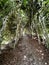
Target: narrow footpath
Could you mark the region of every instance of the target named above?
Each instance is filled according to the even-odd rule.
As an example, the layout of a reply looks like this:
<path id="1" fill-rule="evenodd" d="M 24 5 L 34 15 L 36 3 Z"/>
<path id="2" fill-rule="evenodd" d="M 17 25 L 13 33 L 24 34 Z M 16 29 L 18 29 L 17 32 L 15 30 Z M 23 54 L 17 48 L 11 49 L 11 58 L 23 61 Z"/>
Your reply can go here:
<path id="1" fill-rule="evenodd" d="M 49 50 L 46 49 L 44 45 L 38 43 L 37 39 L 34 39 L 33 37 L 33 39 L 29 36 L 25 36 L 21 38 L 16 46 L 16 48 L 14 49 L 10 49 L 4 50 L 2 54 L 0 56 L 0 65 L 49 65 Z"/>

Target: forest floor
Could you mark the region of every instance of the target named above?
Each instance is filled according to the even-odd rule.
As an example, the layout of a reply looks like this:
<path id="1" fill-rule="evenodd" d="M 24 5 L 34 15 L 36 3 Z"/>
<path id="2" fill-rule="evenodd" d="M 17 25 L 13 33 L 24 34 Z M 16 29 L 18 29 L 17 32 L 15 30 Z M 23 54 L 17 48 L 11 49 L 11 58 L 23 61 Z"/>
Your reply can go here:
<path id="1" fill-rule="evenodd" d="M 24 37 L 20 39 L 15 49 L 10 49 L 3 51 L 3 52 L 0 56 L 0 65 L 49 65 L 49 50 L 46 49 L 44 45 L 38 43 L 37 39 L 34 39 L 33 37 L 33 39 L 29 36 L 24 36 Z"/>

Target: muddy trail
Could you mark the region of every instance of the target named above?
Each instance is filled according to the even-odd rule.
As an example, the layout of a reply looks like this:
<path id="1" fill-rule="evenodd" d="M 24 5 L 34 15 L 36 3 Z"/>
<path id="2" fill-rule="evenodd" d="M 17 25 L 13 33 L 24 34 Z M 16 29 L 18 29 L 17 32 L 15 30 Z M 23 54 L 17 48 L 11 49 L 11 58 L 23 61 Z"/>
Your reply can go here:
<path id="1" fill-rule="evenodd" d="M 43 47 L 43 45 L 38 43 L 37 39 L 33 39 L 35 38 L 32 39 L 31 37 L 27 36 L 22 37 L 19 41 L 18 44 L 15 49 L 8 49 L 4 51 L 3 52 L 0 56 L 0 65 L 49 65 L 49 50 L 46 49 L 44 45 Z"/>

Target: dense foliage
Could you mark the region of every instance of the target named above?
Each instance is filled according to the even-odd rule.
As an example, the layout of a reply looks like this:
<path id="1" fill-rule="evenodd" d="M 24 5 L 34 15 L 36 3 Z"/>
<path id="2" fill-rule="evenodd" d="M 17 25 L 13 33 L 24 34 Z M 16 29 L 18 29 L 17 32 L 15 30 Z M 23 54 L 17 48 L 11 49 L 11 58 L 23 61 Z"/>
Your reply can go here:
<path id="1" fill-rule="evenodd" d="M 46 46 L 49 47 L 49 36 L 48 38 L 49 30 L 49 0 L 13 0 L 15 1 L 11 0 L 0 0 L 0 43 L 3 44 L 3 41 L 7 40 L 5 41 L 7 41 L 11 40 L 16 39 L 17 42 L 17 39 L 21 37 L 23 35 L 24 29 L 26 34 L 27 30 L 28 32 L 29 33 L 33 35 L 35 32 L 38 38 L 39 44 L 40 42 L 40 38 L 44 39 L 43 40 L 43 44 L 44 42 Z M 5 42 L 4 43 L 5 45 Z"/>

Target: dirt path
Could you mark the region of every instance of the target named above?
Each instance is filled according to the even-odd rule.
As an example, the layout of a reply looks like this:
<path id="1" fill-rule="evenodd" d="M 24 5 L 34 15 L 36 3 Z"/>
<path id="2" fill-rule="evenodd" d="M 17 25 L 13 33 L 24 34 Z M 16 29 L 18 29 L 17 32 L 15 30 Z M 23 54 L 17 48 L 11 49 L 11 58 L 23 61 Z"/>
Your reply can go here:
<path id="1" fill-rule="evenodd" d="M 19 40 L 18 44 L 14 50 L 10 49 L 4 51 L 3 54 L 0 55 L 0 65 L 49 65 L 49 51 L 47 49 L 46 50 L 44 46 L 40 44 L 39 46 L 37 39 L 36 41 L 36 39 L 32 39 L 32 38 L 28 36 L 24 36 L 21 40 Z"/>

